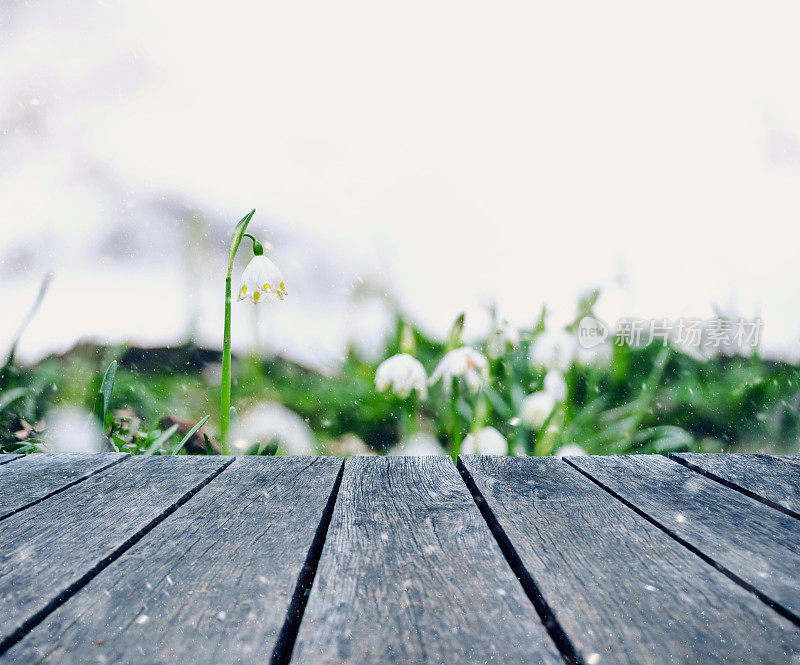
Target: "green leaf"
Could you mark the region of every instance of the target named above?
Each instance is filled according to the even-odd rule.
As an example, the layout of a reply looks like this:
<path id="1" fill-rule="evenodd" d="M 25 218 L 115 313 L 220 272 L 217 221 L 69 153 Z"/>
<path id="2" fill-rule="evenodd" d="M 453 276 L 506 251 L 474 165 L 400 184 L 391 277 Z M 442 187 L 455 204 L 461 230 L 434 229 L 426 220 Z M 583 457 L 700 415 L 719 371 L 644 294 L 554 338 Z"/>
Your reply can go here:
<path id="1" fill-rule="evenodd" d="M 152 455 L 161 449 L 162 445 L 170 439 L 178 429 L 178 424 L 174 424 L 169 428 L 158 436 L 155 441 L 144 450 L 142 454 L 148 455 Z"/>
<path id="2" fill-rule="evenodd" d="M 38 452 L 36 446 L 28 444 L 23 444 L 16 446 L 8 446 L 3 452 L 9 453 L 20 454 L 25 454 L 34 453 Z"/>
<path id="3" fill-rule="evenodd" d="M 640 431 L 630 439 L 630 451 L 664 454 L 674 452 L 692 450 L 694 440 L 692 436 L 680 427 L 672 426 L 657 426 Z"/>
<path id="4" fill-rule="evenodd" d="M 94 404 L 93 413 L 97 419 L 101 423 L 105 426 L 111 396 L 113 389 L 118 362 L 115 360 L 111 362 L 106 371 Z"/>
<path id="5" fill-rule="evenodd" d="M 576 331 L 581 320 L 585 317 L 594 315 L 594 308 L 598 300 L 601 293 L 599 289 L 592 289 L 587 293 L 580 297 L 577 307 L 575 319 L 565 328 L 571 332 Z"/>
<path id="6" fill-rule="evenodd" d="M 215 453 L 214 449 L 208 436 L 205 432 L 203 433 L 205 450 L 206 455 L 214 455 Z"/>
<path id="7" fill-rule="evenodd" d="M 274 438 L 267 441 L 260 442 L 257 446 L 253 447 L 246 453 L 250 455 L 263 456 L 274 456 L 277 454 L 279 446 L 277 441 Z"/>
<path id="8" fill-rule="evenodd" d="M 112 435 L 110 442 L 113 448 L 118 452 L 122 451 L 126 446 L 127 442 L 117 435 Z"/>
<path id="9" fill-rule="evenodd" d="M 0 396 L 0 412 L 2 411 L 15 401 L 23 397 L 30 392 L 30 388 L 16 388 L 3 392 Z"/>
<path id="10" fill-rule="evenodd" d="M 465 321 L 465 314 L 463 311 L 455 320 L 448 334 L 444 350 L 449 351 L 454 349 L 460 347 L 462 343 L 461 338 Z"/>
<path id="11" fill-rule="evenodd" d="M 211 415 L 207 415 L 203 418 L 190 430 L 187 433 L 183 438 L 174 448 L 169 451 L 168 455 L 177 455 L 184 446 L 199 429 L 207 422 Z"/>
<path id="12" fill-rule="evenodd" d="M 255 212 L 255 208 L 253 210 L 242 218 L 236 226 L 231 237 L 229 249 L 229 271 L 231 270 L 236 253 L 249 223 Z"/>
<path id="13" fill-rule="evenodd" d="M 512 410 L 499 393 L 493 388 L 488 386 L 483 389 L 486 396 L 493 409 L 503 418 L 506 419 L 510 418 L 513 414 Z"/>

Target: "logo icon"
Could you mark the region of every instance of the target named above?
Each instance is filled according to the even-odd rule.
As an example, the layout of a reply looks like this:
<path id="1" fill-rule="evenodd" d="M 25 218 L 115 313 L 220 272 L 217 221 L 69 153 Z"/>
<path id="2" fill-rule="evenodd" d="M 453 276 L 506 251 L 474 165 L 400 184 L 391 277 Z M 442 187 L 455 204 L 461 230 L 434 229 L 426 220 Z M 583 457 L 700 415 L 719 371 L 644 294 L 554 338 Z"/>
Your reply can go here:
<path id="1" fill-rule="evenodd" d="M 609 328 L 600 320 L 591 316 L 585 316 L 580 320 L 578 330 L 578 341 L 581 347 L 585 349 L 591 349 L 603 343 L 607 338 L 609 334 Z"/>

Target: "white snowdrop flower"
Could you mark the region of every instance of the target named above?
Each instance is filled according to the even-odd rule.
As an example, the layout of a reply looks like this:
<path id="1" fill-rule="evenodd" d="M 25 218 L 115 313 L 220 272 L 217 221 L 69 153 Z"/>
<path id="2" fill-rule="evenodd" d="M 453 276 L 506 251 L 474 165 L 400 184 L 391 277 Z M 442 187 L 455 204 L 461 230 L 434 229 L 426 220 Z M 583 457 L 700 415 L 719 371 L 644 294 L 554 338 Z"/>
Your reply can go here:
<path id="1" fill-rule="evenodd" d="M 391 456 L 438 456 L 447 454 L 440 444 L 438 440 L 430 434 L 426 433 L 417 433 L 402 441 L 397 444 L 390 449 L 387 454 Z"/>
<path id="2" fill-rule="evenodd" d="M 422 364 L 410 354 L 401 353 L 393 356 L 384 361 L 378 366 L 375 377 L 376 389 L 381 392 L 390 390 L 399 397 L 406 398 L 415 390 L 421 398 L 427 397 L 427 375 Z"/>
<path id="3" fill-rule="evenodd" d="M 564 330 L 558 331 L 546 331 L 540 334 L 534 341 L 529 353 L 529 361 L 532 365 L 561 371 L 562 373 L 567 371 L 575 358 L 577 347 L 576 339 Z"/>
<path id="4" fill-rule="evenodd" d="M 295 455 L 316 455 L 316 447 L 313 434 L 305 420 L 293 411 L 278 403 L 268 402 L 257 405 L 243 413 L 238 420 L 236 430 L 231 432 L 231 445 L 237 453 L 244 454 L 258 444 L 277 444 L 280 453 Z"/>
<path id="5" fill-rule="evenodd" d="M 499 431 L 492 427 L 488 426 L 482 428 L 477 431 L 466 436 L 462 443 L 460 453 L 465 454 L 496 455 L 506 455 L 508 451 L 508 445 L 507 441 Z"/>
<path id="6" fill-rule="evenodd" d="M 430 381 L 431 385 L 442 378 L 444 390 L 449 392 L 453 378 L 463 378 L 471 392 L 475 392 L 481 387 L 489 382 L 489 366 L 487 358 L 479 352 L 469 347 L 460 347 L 447 353 L 439 363 L 431 377 Z"/>
<path id="7" fill-rule="evenodd" d="M 524 424 L 533 429 L 538 429 L 542 427 L 550 414 L 556 406 L 556 402 L 552 395 L 544 391 L 539 391 L 525 397 L 522 402 L 520 412 L 520 418 Z"/>
<path id="8" fill-rule="evenodd" d="M 324 454 L 334 456 L 353 456 L 360 455 L 373 456 L 377 454 L 367 446 L 363 439 L 352 433 L 347 433 L 336 439 L 328 440 L 324 445 Z"/>
<path id="9" fill-rule="evenodd" d="M 551 395 L 556 402 L 563 402 L 567 396 L 567 385 L 562 373 L 557 370 L 549 370 L 544 379 L 543 386 L 545 392 Z"/>
<path id="10" fill-rule="evenodd" d="M 611 363 L 613 355 L 613 349 L 611 344 L 606 342 L 591 348 L 587 348 L 579 347 L 576 356 L 576 360 L 581 364 L 585 366 L 594 366 L 603 369 L 607 369 Z"/>
<path id="11" fill-rule="evenodd" d="M 262 254 L 254 256 L 245 268 L 243 272 L 237 300 L 248 299 L 255 303 L 267 300 L 273 301 L 278 299 L 282 299 L 287 295 L 283 276 L 279 268 L 267 257 Z"/>
<path id="12" fill-rule="evenodd" d="M 556 451 L 555 456 L 559 458 L 569 456 L 584 456 L 588 454 L 586 452 L 580 445 L 572 443 L 561 447 Z"/>
<path id="13" fill-rule="evenodd" d="M 106 447 L 107 443 L 99 423 L 86 411 L 70 407 L 62 407 L 49 412 L 46 419 L 47 425 L 43 439 L 47 449 L 57 453 L 92 452 L 100 452 Z"/>
<path id="14" fill-rule="evenodd" d="M 523 444 L 518 441 L 516 441 L 512 446 L 511 454 L 514 456 L 520 457 L 529 456 Z"/>
<path id="15" fill-rule="evenodd" d="M 520 335 L 518 330 L 505 319 L 502 319 L 489 334 L 486 344 L 486 353 L 489 358 L 494 359 L 500 358 L 507 351 L 518 347 L 520 343 Z"/>

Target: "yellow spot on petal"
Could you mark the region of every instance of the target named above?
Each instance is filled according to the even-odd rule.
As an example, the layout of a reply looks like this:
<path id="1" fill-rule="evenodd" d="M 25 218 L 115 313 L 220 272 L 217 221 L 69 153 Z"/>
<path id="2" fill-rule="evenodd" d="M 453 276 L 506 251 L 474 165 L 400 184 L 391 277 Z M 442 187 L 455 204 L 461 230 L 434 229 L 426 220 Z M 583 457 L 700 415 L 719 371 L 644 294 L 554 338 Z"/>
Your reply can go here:
<path id="1" fill-rule="evenodd" d="M 269 291 L 270 289 L 270 285 L 266 283 L 265 283 L 263 288 L 264 288 L 265 291 Z"/>
<path id="2" fill-rule="evenodd" d="M 280 290 L 282 291 L 286 291 L 285 285 L 283 281 L 281 281 L 280 284 Z"/>
<path id="3" fill-rule="evenodd" d="M 257 291 L 253 293 L 253 298 L 255 302 L 258 302 L 260 297 L 260 292 Z"/>
<path id="4" fill-rule="evenodd" d="M 247 286 L 246 285 L 242 285 L 241 290 L 242 295 L 246 294 L 247 290 Z"/>

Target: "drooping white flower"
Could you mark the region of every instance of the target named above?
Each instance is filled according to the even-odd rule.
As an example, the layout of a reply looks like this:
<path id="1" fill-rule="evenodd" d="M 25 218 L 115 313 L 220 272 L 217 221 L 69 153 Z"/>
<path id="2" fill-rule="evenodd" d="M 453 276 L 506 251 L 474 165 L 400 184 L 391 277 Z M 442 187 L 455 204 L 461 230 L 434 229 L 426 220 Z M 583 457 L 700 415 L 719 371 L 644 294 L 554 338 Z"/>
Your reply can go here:
<path id="1" fill-rule="evenodd" d="M 67 407 L 61 407 L 47 413 L 47 425 L 43 438 L 46 449 L 58 453 L 93 452 L 102 451 L 107 445 L 102 429 L 98 423 L 89 413 L 77 408 Z"/>
<path id="2" fill-rule="evenodd" d="M 278 451 L 284 454 L 299 455 L 313 455 L 317 452 L 313 434 L 305 420 L 293 411 L 276 402 L 265 402 L 248 409 L 239 417 L 237 427 L 231 433 L 231 445 L 236 452 L 242 454 L 261 444 L 270 445 L 277 444 Z"/>
<path id="3" fill-rule="evenodd" d="M 575 358 L 577 344 L 573 336 L 563 330 L 557 331 L 551 331 L 542 332 L 534 341 L 529 353 L 529 362 L 535 366 L 558 370 L 563 373 L 567 371 Z"/>
<path id="4" fill-rule="evenodd" d="M 553 397 L 556 402 L 563 402 L 567 396 L 567 384 L 562 373 L 557 370 L 549 370 L 546 375 L 543 382 L 544 391 Z"/>
<path id="5" fill-rule="evenodd" d="M 248 299 L 255 303 L 282 299 L 287 295 L 283 276 L 280 270 L 272 261 L 262 254 L 254 256 L 243 271 L 237 300 Z"/>
<path id="6" fill-rule="evenodd" d="M 486 352 L 488 357 L 492 359 L 497 359 L 504 355 L 509 349 L 513 349 L 518 347 L 520 343 L 520 335 L 518 330 L 505 319 L 503 319 L 494 326 L 487 339 L 486 346 Z"/>
<path id="7" fill-rule="evenodd" d="M 323 447 L 324 454 L 334 456 L 354 456 L 358 455 L 371 456 L 376 456 L 375 452 L 367 446 L 363 439 L 352 433 L 346 433 L 337 439 L 333 439 L 326 442 Z"/>
<path id="8" fill-rule="evenodd" d="M 442 378 L 444 390 L 449 392 L 453 378 L 462 378 L 471 392 L 475 392 L 489 382 L 489 366 L 487 358 L 479 352 L 469 347 L 460 347 L 449 352 L 442 358 L 431 377 L 430 381 L 431 385 Z"/>
<path id="9" fill-rule="evenodd" d="M 591 348 L 585 348 L 579 347 L 577 352 L 576 359 L 579 363 L 585 366 L 594 366 L 603 369 L 607 369 L 611 363 L 613 355 L 613 349 L 611 343 L 605 342 Z"/>
<path id="10" fill-rule="evenodd" d="M 391 456 L 438 456 L 447 454 L 440 444 L 437 439 L 430 434 L 424 433 L 417 433 L 393 446 L 387 454 Z"/>
<path id="11" fill-rule="evenodd" d="M 572 443 L 561 447 L 556 451 L 555 456 L 559 458 L 567 456 L 584 456 L 588 454 L 586 452 L 580 445 Z"/>
<path id="12" fill-rule="evenodd" d="M 556 402 L 552 395 L 544 391 L 539 391 L 529 395 L 522 400 L 519 416 L 524 424 L 533 429 L 538 429 L 542 427 L 550 414 L 556 406 Z"/>
<path id="13" fill-rule="evenodd" d="M 499 431 L 492 427 L 488 426 L 480 429 L 476 432 L 468 435 L 463 440 L 460 451 L 461 454 L 500 455 L 506 455 L 508 451 L 508 445 L 507 441 Z"/>
<path id="14" fill-rule="evenodd" d="M 399 353 L 382 362 L 377 369 L 375 377 L 375 384 L 378 391 L 383 392 L 389 389 L 398 397 L 405 398 L 409 396 L 414 389 L 422 399 L 427 396 L 427 375 L 421 363 L 411 355 L 404 353 Z"/>

